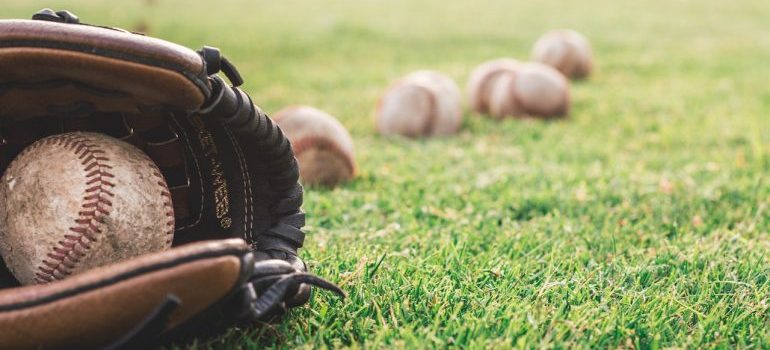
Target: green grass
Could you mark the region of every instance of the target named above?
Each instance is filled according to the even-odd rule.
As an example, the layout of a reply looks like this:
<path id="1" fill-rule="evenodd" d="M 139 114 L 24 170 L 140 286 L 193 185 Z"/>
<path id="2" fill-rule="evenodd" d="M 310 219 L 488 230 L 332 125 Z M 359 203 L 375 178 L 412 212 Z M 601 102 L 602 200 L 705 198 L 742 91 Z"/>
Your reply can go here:
<path id="1" fill-rule="evenodd" d="M 246 77 L 245 89 L 271 113 L 288 104 L 311 104 L 336 115 L 353 133 L 361 172 L 356 180 L 336 190 L 308 189 L 305 208 L 309 213 L 308 240 L 302 255 L 317 273 L 343 285 L 350 297 L 342 302 L 322 292 L 278 326 L 233 331 L 198 348 L 315 348 L 319 347 L 422 348 L 770 348 L 770 176 L 770 8 L 765 0 L 639 1 L 592 0 L 574 1 L 349 1 L 250 0 L 211 2 L 180 0 L 130 1 L 14 1 L 3 5 L 2 17 L 25 17 L 42 6 L 72 9 L 87 21 L 133 28 L 144 23 L 150 34 L 195 48 L 207 44 L 221 47 Z M 372 114 L 376 100 L 392 79 L 421 67 L 444 71 L 463 85 L 471 68 L 484 60 L 505 55 L 526 59 L 536 36 L 553 27 L 575 28 L 593 40 L 598 71 L 589 81 L 572 84 L 574 104 L 570 119 L 561 122 L 492 121 L 467 112 L 463 132 L 452 138 L 417 141 L 381 138 L 374 133 Z"/>

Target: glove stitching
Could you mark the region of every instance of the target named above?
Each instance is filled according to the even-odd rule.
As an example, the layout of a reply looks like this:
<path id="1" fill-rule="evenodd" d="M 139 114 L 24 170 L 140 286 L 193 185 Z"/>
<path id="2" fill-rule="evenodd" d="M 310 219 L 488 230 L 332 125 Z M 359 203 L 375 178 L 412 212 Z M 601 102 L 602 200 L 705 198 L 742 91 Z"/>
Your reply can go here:
<path id="1" fill-rule="evenodd" d="M 244 223 L 244 233 L 247 239 L 247 242 L 255 242 L 253 235 L 253 203 L 251 191 L 251 177 L 249 173 L 244 155 L 239 143 L 237 141 L 231 130 L 225 125 L 224 129 L 234 148 L 240 167 L 244 185 L 243 184 L 245 204 Z"/>
<path id="2" fill-rule="evenodd" d="M 111 198 L 115 195 L 109 190 L 116 185 L 108 180 L 114 176 L 108 170 L 113 168 L 108 163 L 110 159 L 105 156 L 105 152 L 87 138 L 79 135 L 59 135 L 47 139 L 36 145 L 56 145 L 75 152 L 87 173 L 85 182 L 88 187 L 85 192 L 81 209 L 78 213 L 79 218 L 75 220 L 75 226 L 69 228 L 70 233 L 64 234 L 64 238 L 52 250 L 37 268 L 35 279 L 38 284 L 64 278 L 68 276 L 91 247 L 90 243 L 97 242 L 97 234 L 103 233 L 104 218 L 110 215 L 112 206 Z"/>

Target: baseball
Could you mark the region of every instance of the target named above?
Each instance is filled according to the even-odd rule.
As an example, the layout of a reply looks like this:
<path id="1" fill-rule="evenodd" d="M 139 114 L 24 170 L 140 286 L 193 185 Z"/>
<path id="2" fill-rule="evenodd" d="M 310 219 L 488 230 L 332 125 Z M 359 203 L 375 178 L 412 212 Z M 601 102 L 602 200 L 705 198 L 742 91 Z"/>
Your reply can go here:
<path id="1" fill-rule="evenodd" d="M 433 71 L 417 71 L 398 80 L 391 86 L 381 98 L 378 104 L 376 114 L 376 122 L 378 131 L 384 135 L 398 135 L 410 137 L 417 137 L 447 135 L 456 133 L 461 128 L 462 118 L 461 93 L 455 82 L 443 74 Z"/>
<path id="2" fill-rule="evenodd" d="M 589 41 L 582 35 L 572 30 L 554 30 L 548 32 L 539 38 L 535 44 L 532 53 L 532 60 L 550 65 L 558 70 L 568 77 L 575 79 L 579 79 L 587 77 L 590 73 L 592 69 L 592 51 Z"/>
<path id="3" fill-rule="evenodd" d="M 490 90 L 489 102 L 490 114 L 498 118 L 509 116 L 551 117 L 558 117 L 568 115 L 570 102 L 568 81 L 562 74 L 551 67 L 540 63 L 526 63 L 521 65 L 515 73 L 506 73 L 497 78 Z"/>
<path id="4" fill-rule="evenodd" d="M 0 253 L 9 269 L 22 284 L 44 283 L 62 279 L 83 271 L 171 247 L 174 230 L 174 217 L 170 194 L 166 182 L 153 162 L 141 151 L 128 143 L 97 133 L 74 132 L 47 137 L 36 142 L 24 149 L 11 163 L 0 180 Z"/>
<path id="5" fill-rule="evenodd" d="M 302 106 L 293 106 L 284 109 L 275 114 L 273 118 L 291 142 L 299 166 L 301 182 L 310 185 L 318 185 L 331 187 L 352 179 L 356 172 L 352 138 L 343 125 L 331 115 L 312 107 Z"/>
<path id="6" fill-rule="evenodd" d="M 521 64 L 517 60 L 508 58 L 502 58 L 485 62 L 476 67 L 471 73 L 469 77 L 466 90 L 468 97 L 469 103 L 473 111 L 483 114 L 490 114 L 490 96 L 492 93 L 491 88 L 495 81 L 504 75 L 514 73 Z"/>

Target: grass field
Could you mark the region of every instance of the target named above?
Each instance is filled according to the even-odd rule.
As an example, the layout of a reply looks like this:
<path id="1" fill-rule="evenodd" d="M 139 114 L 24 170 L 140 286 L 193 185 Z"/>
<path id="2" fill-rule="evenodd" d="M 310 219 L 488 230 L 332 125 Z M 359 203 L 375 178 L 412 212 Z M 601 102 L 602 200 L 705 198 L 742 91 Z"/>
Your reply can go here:
<path id="1" fill-rule="evenodd" d="M 288 104 L 310 104 L 336 115 L 350 129 L 356 143 L 360 174 L 356 180 L 336 190 L 307 189 L 305 209 L 309 212 L 308 241 L 302 254 L 315 272 L 343 285 L 350 297 L 344 302 L 317 292 L 308 307 L 296 310 L 283 324 L 251 330 L 235 330 L 216 340 L 197 342 L 197 348 L 316 348 L 320 347 L 413 348 L 770 348 L 770 113 L 770 7 L 765 0 L 637 1 L 594 0 L 572 1 L 354 1 L 249 0 L 212 2 L 181 0 L 127 1 L 4 1 L 1 17 L 26 17 L 41 7 L 69 8 L 86 21 L 147 30 L 149 34 L 197 48 L 205 44 L 221 47 L 246 78 L 245 88 L 265 110 L 273 112 Z M 378 97 L 392 79 L 416 69 L 429 68 L 446 72 L 463 86 L 470 70 L 485 59 L 508 56 L 526 59 L 537 35 L 557 26 L 578 29 L 593 41 L 598 71 L 590 80 L 572 84 L 573 106 L 569 120 L 552 122 L 510 120 L 498 123 L 467 112 L 463 132 L 456 137 L 421 141 L 381 138 L 374 133 L 372 112 Z"/>

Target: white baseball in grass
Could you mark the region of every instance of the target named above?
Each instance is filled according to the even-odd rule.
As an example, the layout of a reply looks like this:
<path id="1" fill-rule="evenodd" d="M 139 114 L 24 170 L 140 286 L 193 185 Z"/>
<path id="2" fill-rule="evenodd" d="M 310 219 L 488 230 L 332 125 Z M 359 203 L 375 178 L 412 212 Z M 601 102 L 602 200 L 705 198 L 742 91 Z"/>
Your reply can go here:
<path id="1" fill-rule="evenodd" d="M 569 78 L 578 79 L 585 78 L 591 73 L 593 64 L 592 50 L 589 41 L 581 34 L 572 30 L 552 30 L 540 37 L 535 44 L 532 51 L 532 60 L 552 66 Z"/>
<path id="2" fill-rule="evenodd" d="M 570 103 L 569 82 L 561 73 L 549 66 L 534 62 L 521 64 L 515 72 L 507 72 L 499 76 L 494 82 L 490 90 L 489 103 L 490 115 L 499 118 L 510 116 L 517 117 L 531 117 L 548 118 L 565 116 L 569 113 Z"/>
<path id="3" fill-rule="evenodd" d="M 484 114 L 490 113 L 490 98 L 493 93 L 491 89 L 497 79 L 507 74 L 515 72 L 521 64 L 519 61 L 509 58 L 501 58 L 484 62 L 476 67 L 471 73 L 468 80 L 466 90 L 470 106 L 473 111 Z"/>
<path id="4" fill-rule="evenodd" d="M 0 180 L 0 252 L 8 268 L 22 284 L 44 283 L 65 278 L 83 271 L 171 247 L 174 230 L 174 219 L 172 203 L 166 182 L 156 166 L 142 151 L 127 143 L 102 134 L 77 132 L 51 136 L 40 140 L 25 148 L 11 163 Z"/>
<path id="5" fill-rule="evenodd" d="M 460 129 L 462 122 L 462 114 L 461 93 L 455 82 L 444 74 L 438 72 L 425 70 L 412 73 L 396 81 L 391 86 L 380 99 L 376 113 L 376 122 L 378 131 L 384 135 L 398 135 L 410 137 L 418 137 L 448 135 L 456 133 Z"/>
<path id="6" fill-rule="evenodd" d="M 312 107 L 304 106 L 293 106 L 282 109 L 272 117 L 290 141 L 299 167 L 301 180 L 305 184 L 332 187 L 349 180 L 355 176 L 357 166 L 354 157 L 353 140 L 345 127 L 335 118 L 327 113 Z"/>

